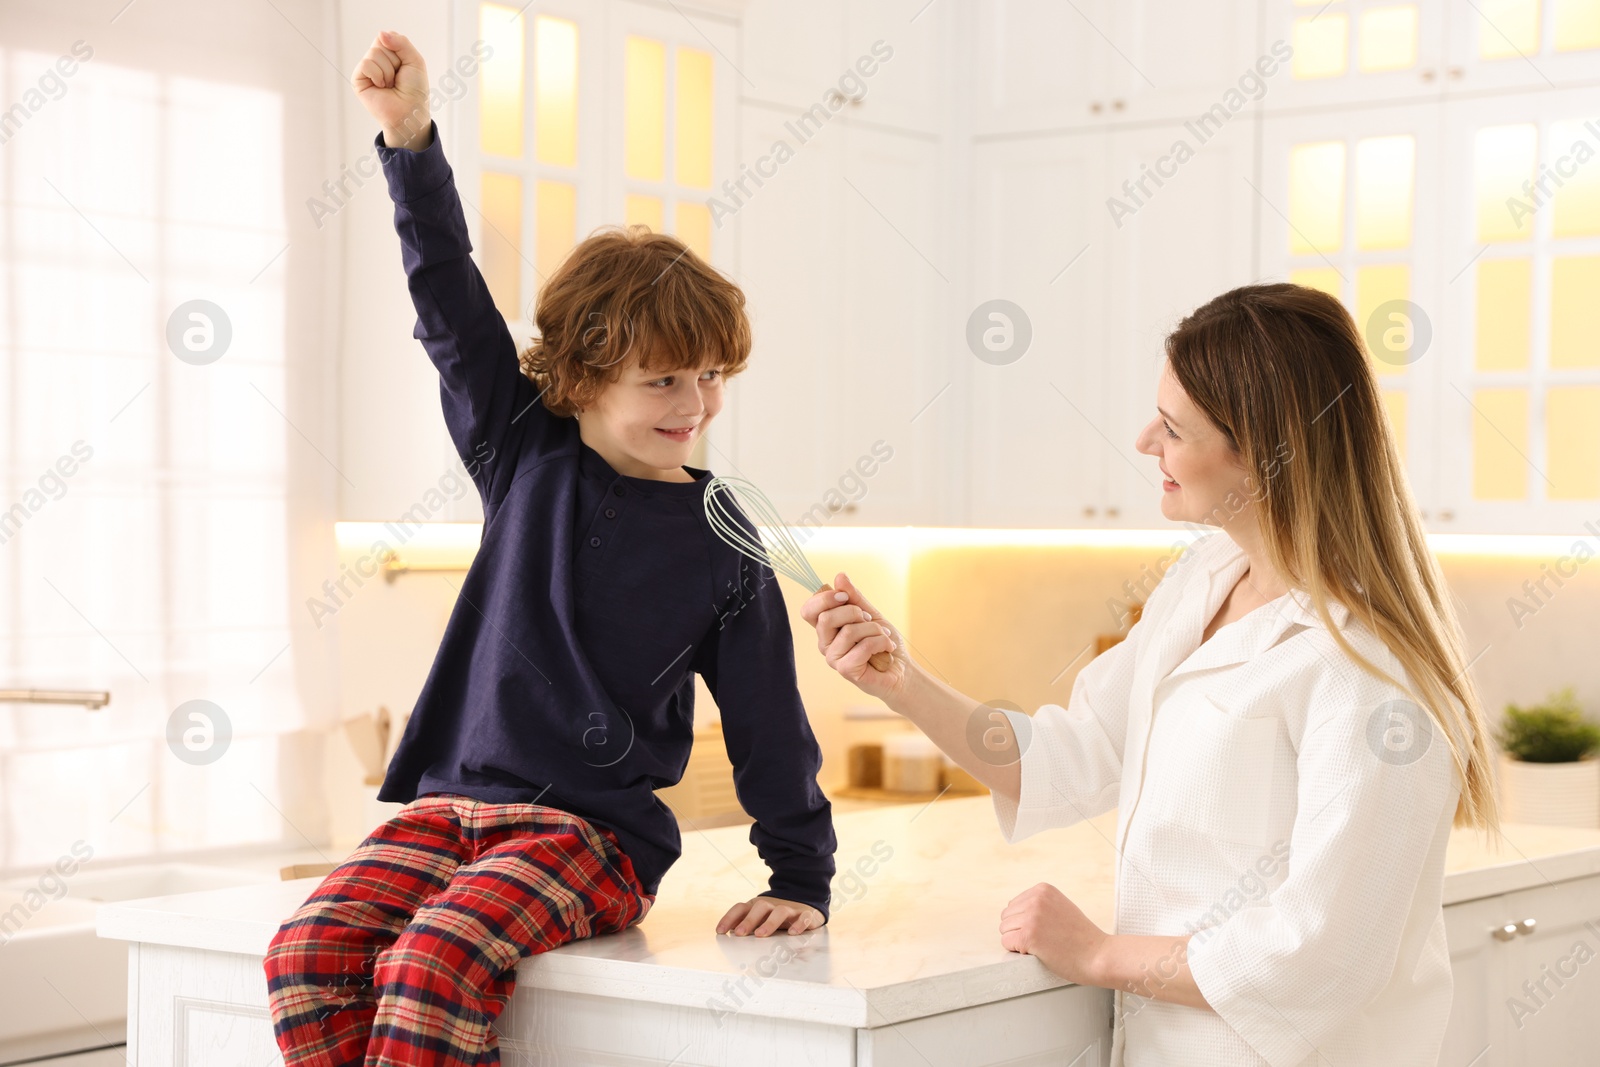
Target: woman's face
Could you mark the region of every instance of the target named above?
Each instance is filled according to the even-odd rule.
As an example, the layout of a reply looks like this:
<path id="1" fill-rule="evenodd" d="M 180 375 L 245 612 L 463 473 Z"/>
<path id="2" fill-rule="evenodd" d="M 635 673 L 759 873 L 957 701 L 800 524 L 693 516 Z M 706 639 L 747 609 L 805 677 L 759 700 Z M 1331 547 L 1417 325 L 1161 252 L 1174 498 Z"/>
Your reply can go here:
<path id="1" fill-rule="evenodd" d="M 1157 391 L 1157 414 L 1140 433 L 1135 446 L 1142 453 L 1156 457 L 1164 479 L 1161 487 L 1163 516 L 1172 521 L 1225 527 L 1250 503 L 1246 470 L 1231 449 L 1224 434 L 1190 401 L 1167 364 L 1163 364 Z"/>

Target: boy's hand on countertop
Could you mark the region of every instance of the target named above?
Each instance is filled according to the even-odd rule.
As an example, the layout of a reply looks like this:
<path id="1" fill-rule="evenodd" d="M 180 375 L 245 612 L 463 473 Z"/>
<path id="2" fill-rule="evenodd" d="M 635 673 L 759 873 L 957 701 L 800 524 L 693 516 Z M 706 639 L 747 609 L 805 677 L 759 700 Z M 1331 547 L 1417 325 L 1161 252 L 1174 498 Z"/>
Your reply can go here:
<path id="1" fill-rule="evenodd" d="M 431 143 L 431 120 L 426 66 L 420 54 L 406 37 L 392 31 L 381 31 L 351 75 L 351 84 L 359 99 L 383 130 L 384 142 L 388 147 L 422 151 Z"/>
<path id="2" fill-rule="evenodd" d="M 801 608 L 802 617 L 816 628 L 819 648 L 830 666 L 864 692 L 890 702 L 905 688 L 910 662 L 901 635 L 861 593 L 841 571 L 836 577 L 833 588 L 815 593 Z M 891 658 L 890 670 L 880 671 L 870 665 L 871 656 L 887 651 Z"/>
<path id="3" fill-rule="evenodd" d="M 806 904 L 765 895 L 734 905 L 717 924 L 716 932 L 720 934 L 730 932 L 737 936 L 744 936 L 753 932 L 756 936 L 766 936 L 787 928 L 788 934 L 796 934 L 825 925 L 820 911 Z"/>

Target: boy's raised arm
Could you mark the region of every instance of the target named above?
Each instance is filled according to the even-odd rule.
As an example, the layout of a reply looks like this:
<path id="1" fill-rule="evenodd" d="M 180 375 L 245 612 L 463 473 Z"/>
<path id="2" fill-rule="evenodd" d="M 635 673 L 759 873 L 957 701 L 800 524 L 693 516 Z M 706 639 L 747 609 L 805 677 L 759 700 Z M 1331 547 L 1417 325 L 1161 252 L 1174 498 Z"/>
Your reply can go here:
<path id="1" fill-rule="evenodd" d="M 377 148 L 395 210 L 395 226 L 402 244 L 403 262 L 418 319 L 413 335 L 421 341 L 440 375 L 442 408 L 453 443 L 483 496 L 486 513 L 505 492 L 516 466 L 509 456 L 521 448 L 540 448 L 552 433 L 555 421 L 538 401 L 535 388 L 519 367 L 515 344 L 470 253 L 471 245 L 460 198 L 429 112 L 426 68 L 419 53 L 404 36 L 381 32 L 352 75 L 352 87 L 381 128 Z"/>

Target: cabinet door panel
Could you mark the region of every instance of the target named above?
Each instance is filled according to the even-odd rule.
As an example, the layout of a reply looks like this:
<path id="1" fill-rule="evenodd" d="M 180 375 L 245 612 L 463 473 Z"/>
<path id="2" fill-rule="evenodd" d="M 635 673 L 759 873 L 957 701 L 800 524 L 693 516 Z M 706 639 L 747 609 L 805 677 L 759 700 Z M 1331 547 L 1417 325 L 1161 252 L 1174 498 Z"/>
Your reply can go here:
<path id="1" fill-rule="evenodd" d="M 1105 281 L 1110 263 L 1103 202 L 1106 136 L 1084 133 L 974 146 L 973 311 L 996 299 L 1020 306 L 1032 331 L 1025 354 L 1011 362 L 987 361 L 972 352 L 969 523 L 976 526 L 1070 527 L 1097 523 L 1104 506 L 1105 444 L 1096 427 L 1103 401 Z M 990 318 L 982 327 L 1002 331 L 1006 323 Z"/>
<path id="2" fill-rule="evenodd" d="M 1287 73 L 1278 73 L 1269 83 L 1256 79 L 1257 3 L 1253 0 L 1140 0 L 1116 6 L 1113 25 L 1106 28 L 1116 47 L 1107 63 L 1108 116 L 1114 119 L 1193 118 L 1218 102 L 1244 110 L 1266 94 L 1267 87 L 1287 78 Z M 1269 69 L 1280 65 L 1274 59 Z"/>
<path id="3" fill-rule="evenodd" d="M 946 60 L 954 7 L 927 0 L 851 0 L 845 19 L 844 61 L 860 74 L 860 64 L 874 72 L 858 79 L 865 92 L 859 105 L 851 108 L 852 117 L 877 124 L 927 132 L 941 132 L 949 120 L 953 91 L 950 65 Z M 892 51 L 890 59 L 882 60 L 882 54 Z"/>
<path id="4" fill-rule="evenodd" d="M 787 108 L 743 106 L 742 139 L 748 159 L 765 155 L 780 139 L 794 146 L 793 155 L 742 204 L 733 219 L 738 228 L 740 253 L 736 278 L 746 295 L 754 340 L 749 368 L 727 385 L 728 407 L 722 418 L 724 436 L 706 460 L 717 473 L 743 476 L 759 483 L 786 517 L 797 517 L 808 509 L 828 479 L 832 461 L 815 446 L 823 437 L 831 395 L 836 317 L 844 282 L 836 263 L 841 242 L 842 136 L 831 126 L 800 146 L 783 125 L 792 115 Z"/>
<path id="5" fill-rule="evenodd" d="M 843 0 L 820 0 L 799 4 L 768 1 L 747 3 L 741 19 L 741 45 L 738 58 L 739 96 L 744 100 L 804 109 L 823 101 L 825 94 L 834 87 L 848 60 L 844 53 L 843 34 L 845 5 Z"/>
<path id="6" fill-rule="evenodd" d="M 980 0 L 975 11 L 974 42 L 976 50 L 972 118 L 975 133 L 1054 129 L 1101 124 L 1107 102 L 1107 70 L 1115 56 L 1103 34 L 1112 24 L 1110 0 L 1082 0 L 1069 4 L 1053 0 Z"/>
<path id="7" fill-rule="evenodd" d="M 1200 144 L 1186 126 L 1122 132 L 1112 135 L 1107 196 L 1116 198 L 1117 221 L 1110 232 L 1112 287 L 1105 352 L 1107 395 L 1101 427 L 1106 437 L 1106 473 L 1113 525 L 1138 528 L 1162 527 L 1170 522 L 1161 512 L 1162 490 L 1156 459 L 1138 452 L 1135 446 L 1140 431 L 1155 416 L 1157 379 L 1164 361 L 1164 339 L 1186 314 L 1222 292 L 1251 280 L 1253 135 L 1247 118 L 1240 117 Z M 1162 184 L 1149 180 L 1133 190 L 1140 204 L 1122 186 L 1152 173 Z"/>
<path id="8" fill-rule="evenodd" d="M 1600 961 L 1594 956 L 1600 919 L 1600 876 L 1531 888 L 1504 896 L 1502 918 L 1507 924 L 1535 920 L 1534 929 L 1506 943 L 1508 965 L 1505 986 L 1495 1007 L 1505 1021 L 1508 1042 L 1515 1054 L 1511 1062 L 1526 1065 L 1580 1063 L 1594 1056 L 1595 1019 L 1600 1016 Z"/>
<path id="9" fill-rule="evenodd" d="M 838 255 L 813 265 L 813 269 L 836 272 L 844 279 L 841 300 L 834 314 L 837 334 L 825 357 L 832 361 L 834 387 L 825 401 L 824 433 L 815 440 L 831 482 L 818 490 L 827 500 L 830 487 L 857 501 L 839 520 L 870 525 L 935 524 L 938 518 L 938 474 L 949 460 L 944 454 L 958 398 L 948 346 L 940 346 L 941 309 L 951 300 L 953 270 L 944 216 L 944 170 L 939 164 L 940 144 L 931 138 L 852 126 L 842 130 L 845 148 L 841 212 L 844 236 Z M 873 448 L 881 441 L 893 458 L 874 463 Z"/>
<path id="10" fill-rule="evenodd" d="M 1504 899 L 1497 897 L 1451 905 L 1443 909 L 1454 983 L 1452 1010 L 1438 1063 L 1463 1067 L 1512 1067 L 1505 1041 L 1505 1017 L 1502 1002 L 1507 965 L 1504 943 L 1494 939 L 1491 931 L 1503 922 Z"/>

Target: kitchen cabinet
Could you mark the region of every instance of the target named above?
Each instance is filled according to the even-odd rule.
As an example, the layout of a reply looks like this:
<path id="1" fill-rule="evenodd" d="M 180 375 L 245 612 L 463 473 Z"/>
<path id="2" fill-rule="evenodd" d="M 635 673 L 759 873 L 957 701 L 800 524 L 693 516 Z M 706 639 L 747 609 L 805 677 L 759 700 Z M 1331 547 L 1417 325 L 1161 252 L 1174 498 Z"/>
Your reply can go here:
<path id="1" fill-rule="evenodd" d="M 1451 279 L 1440 276 L 1440 264 L 1468 260 L 1439 254 L 1450 242 L 1446 198 L 1428 194 L 1453 179 L 1443 150 L 1439 104 L 1403 104 L 1264 118 L 1261 130 L 1259 261 L 1263 278 L 1296 282 L 1333 293 L 1346 305 L 1370 347 L 1377 342 L 1372 363 L 1423 519 L 1436 529 L 1456 530 L 1454 512 L 1443 504 L 1439 483 L 1441 409 L 1455 399 L 1439 372 L 1450 346 L 1440 305 Z M 1384 346 L 1397 324 L 1411 329 L 1411 342 Z"/>
<path id="2" fill-rule="evenodd" d="M 995 366 L 974 357 L 971 376 L 972 440 L 969 477 L 970 523 L 982 526 L 1091 526 L 1148 528 L 1162 524 L 1160 479 L 1155 459 L 1136 451 L 1136 438 L 1155 413 L 1157 381 L 1165 337 L 1185 313 L 1219 293 L 1250 280 L 1253 143 L 1248 116 L 1240 116 L 1202 142 L 1182 123 L 1115 131 L 1010 138 L 974 145 L 974 306 L 1004 298 L 1024 309 L 1033 337 L 1023 356 Z"/>
<path id="3" fill-rule="evenodd" d="M 1023 887 L 1043 881 L 1056 886 L 1102 929 L 1112 928 L 1117 811 L 1007 845 L 995 835 L 991 799 L 973 796 L 922 806 L 889 806 L 835 816 L 839 864 L 828 926 L 798 937 L 734 938 L 711 933 L 727 902 L 749 896 L 748 872 L 762 867 L 743 825 L 690 833 L 645 922 L 627 931 L 559 947 L 519 963 L 515 993 L 497 1024 L 503 1052 L 525 1053 L 536 1063 L 821 1064 L 886 1067 L 1039 1063 L 1106 1063 L 1112 1037 L 1110 991 L 1064 983 L 1032 957 L 1003 950 L 988 919 Z M 1600 832 L 1505 823 L 1507 849 L 1485 850 L 1473 829 L 1451 831 L 1441 909 L 1455 974 L 1453 1004 L 1440 1063 L 1449 1067 L 1541 1067 L 1589 1062 L 1600 998 L 1595 947 L 1600 941 Z M 277 928 L 317 885 L 313 878 L 104 905 L 97 919 L 100 936 L 130 942 L 128 1049 L 133 1063 L 264 1067 L 276 1062 L 261 957 Z M 1568 977 L 1518 1028 L 1506 1003 L 1527 996 L 1522 984 L 1560 970 Z"/>
<path id="4" fill-rule="evenodd" d="M 1600 496 L 1600 364 L 1584 309 L 1592 305 L 1592 273 L 1600 247 L 1600 216 L 1578 159 L 1600 147 L 1600 134 L 1586 125 L 1593 95 L 1578 89 L 1522 97 L 1454 100 L 1266 118 L 1262 125 L 1260 261 L 1263 274 L 1333 291 L 1350 308 L 1374 356 L 1373 364 L 1424 520 L 1441 532 L 1540 533 L 1582 527 Z M 1572 180 L 1531 195 L 1522 184 L 1559 164 Z"/>
<path id="5" fill-rule="evenodd" d="M 1170 523 L 1161 513 L 1163 491 L 1156 459 L 1138 452 L 1134 443 L 1145 425 L 1156 416 L 1156 393 L 1166 337 L 1186 314 L 1225 291 L 1253 281 L 1253 226 L 1264 208 L 1253 187 L 1255 139 L 1251 115 L 1239 113 L 1202 143 L 1189 124 L 1116 131 L 1111 137 L 1108 151 L 1112 172 L 1107 195 L 1130 201 L 1121 183 L 1143 175 L 1170 172 L 1160 185 L 1145 183 L 1153 193 L 1138 210 L 1110 227 L 1111 263 L 1104 352 L 1106 467 L 1105 503 L 1107 525 L 1141 529 L 1162 528 Z M 1179 163 L 1185 148 L 1194 154 Z"/>
<path id="6" fill-rule="evenodd" d="M 1103 200 L 1107 177 L 1107 134 L 1091 132 L 1018 138 L 974 145 L 970 210 L 973 214 L 971 333 L 965 328 L 957 341 L 969 364 L 967 392 L 972 425 L 967 477 L 968 523 L 983 527 L 1098 525 L 1105 499 L 1108 443 L 1102 429 L 1106 369 L 1104 304 L 1112 250 Z"/>
<path id="7" fill-rule="evenodd" d="M 1484 140 L 1532 127 L 1529 177 L 1600 133 L 1582 126 L 1593 90 L 1561 87 L 1564 78 L 1600 80 L 1600 58 L 1576 0 L 1537 4 L 1537 49 L 1509 62 L 1483 43 L 1482 14 L 1438 1 L 1333 3 L 990 0 L 952 6 L 912 0 L 702 6 L 676 13 L 624 0 L 595 11 L 557 0 L 535 11 L 571 20 L 603 48 L 579 76 L 581 124 L 600 133 L 579 142 L 575 233 L 618 217 L 623 204 L 653 197 L 670 229 L 675 204 L 722 199 L 707 238 L 712 260 L 746 289 L 757 351 L 707 438 L 705 464 L 762 483 L 784 514 L 800 524 L 1163 527 L 1155 463 L 1133 447 L 1152 410 L 1163 339 L 1183 314 L 1225 290 L 1255 280 L 1287 279 L 1337 292 L 1370 342 L 1427 335 L 1409 351 L 1377 353 L 1374 366 L 1425 522 L 1439 532 L 1546 532 L 1580 527 L 1600 498 L 1600 365 L 1551 340 L 1600 330 L 1571 295 L 1599 285 L 1600 232 L 1555 229 L 1556 208 L 1537 210 L 1526 234 L 1480 240 L 1482 168 L 1509 156 Z M 715 56 L 716 188 L 633 180 L 621 172 L 620 41 L 633 32 Z M 439 475 L 419 476 L 413 440 L 383 448 L 363 407 L 436 411 L 436 382 L 423 373 L 348 393 L 352 519 L 404 512 Z M 980 358 L 967 339 L 1012 328 L 991 317 L 993 299 L 1021 307 L 1032 339 L 1020 359 Z M 1525 346 L 1525 365 L 1479 364 L 1483 322 L 1499 348 Z M 1242 77 L 1264 55 L 1280 65 L 1260 93 L 1238 92 Z M 894 53 L 857 81 L 840 81 L 881 40 Z M 454 151 L 460 181 L 478 183 L 479 159 L 468 145 Z M 1525 5 L 1505 0 L 1491 19 L 1514 37 Z M 455 105 L 459 143 L 474 141 L 471 94 Z M 1583 169 L 1566 196 L 1583 216 L 1595 180 Z M 524 213 L 524 250 L 539 246 L 531 204 Z M 439 518 L 476 518 L 470 496 Z M 495 236 L 470 212 L 482 256 Z M 1496 171 L 1505 202 L 1521 184 Z M 521 295 L 531 303 L 537 278 L 524 270 Z M 440 427 L 439 468 L 454 462 Z M 1195 150 L 1179 164 L 1171 157 L 1180 139 Z M 1278 41 L 1293 43 L 1295 61 L 1282 64 Z"/>
<path id="8" fill-rule="evenodd" d="M 1454 514 L 1453 526 L 1475 532 L 1544 533 L 1581 530 L 1600 506 L 1600 348 L 1595 345 L 1595 290 L 1600 278 L 1600 208 L 1593 193 L 1600 176 L 1600 133 L 1593 90 L 1564 89 L 1513 97 L 1450 101 L 1442 107 L 1442 198 L 1446 214 L 1440 258 L 1449 274 L 1438 280 L 1432 313 L 1438 333 L 1438 496 L 1442 511 Z M 1544 191 L 1528 192 L 1524 183 L 1538 179 Z"/>
<path id="9" fill-rule="evenodd" d="M 1345 108 L 1380 101 L 1437 101 L 1448 84 L 1459 82 L 1461 74 L 1446 57 L 1447 24 L 1457 6 L 1442 0 L 1421 0 L 1398 4 L 1381 0 L 1334 0 L 1324 5 L 1311 6 L 1288 0 L 1262 0 L 1263 49 L 1281 41 L 1287 44 L 1294 54 L 1263 100 L 1268 113 L 1326 107 Z"/>
<path id="10" fill-rule="evenodd" d="M 1600 48 L 1600 10 L 1584 0 L 1503 0 L 1485 4 L 1451 4 L 1446 26 L 1445 92 L 1450 93 L 1480 93 L 1487 90 L 1529 89 L 1540 90 L 1597 84 L 1595 54 Z"/>
<path id="11" fill-rule="evenodd" d="M 948 48 L 950 19 L 941 8 L 924 0 L 821 0 L 808 4 L 754 3 L 744 12 L 739 92 L 743 102 L 798 112 L 841 96 L 851 116 L 872 124 L 927 133 L 942 133 L 949 110 Z"/>
<path id="12" fill-rule="evenodd" d="M 976 135 L 1049 131 L 1195 116 L 1216 102 L 1257 61 L 1257 0 L 1136 0 L 1114 3 L 1109 0 L 1082 0 L 1068 5 L 1049 0 L 982 0 L 971 12 L 975 75 L 972 96 L 972 129 Z"/>
<path id="13" fill-rule="evenodd" d="M 746 105 L 741 136 L 752 158 L 771 156 L 780 141 L 793 152 L 738 210 L 740 256 L 736 277 L 748 296 L 754 341 L 750 369 L 730 382 L 725 448 L 708 459 L 761 485 L 785 518 L 812 527 L 836 523 L 937 525 L 948 467 L 948 415 L 953 406 L 951 357 L 939 343 L 941 311 L 953 304 L 949 241 L 941 206 L 946 195 L 941 141 L 922 134 L 869 127 L 842 113 L 801 143 L 790 109 Z"/>
<path id="14" fill-rule="evenodd" d="M 1593 1054 L 1593 1020 L 1600 1007 L 1600 984 L 1591 973 L 1600 943 L 1600 875 L 1539 885 L 1492 897 L 1455 904 L 1444 908 L 1455 986 L 1451 1018 L 1440 1063 L 1489 1067 L 1582 1063 Z"/>

